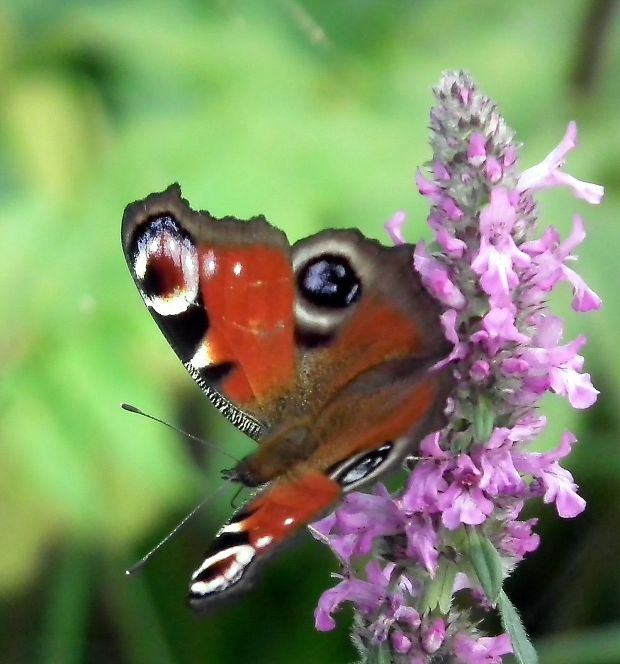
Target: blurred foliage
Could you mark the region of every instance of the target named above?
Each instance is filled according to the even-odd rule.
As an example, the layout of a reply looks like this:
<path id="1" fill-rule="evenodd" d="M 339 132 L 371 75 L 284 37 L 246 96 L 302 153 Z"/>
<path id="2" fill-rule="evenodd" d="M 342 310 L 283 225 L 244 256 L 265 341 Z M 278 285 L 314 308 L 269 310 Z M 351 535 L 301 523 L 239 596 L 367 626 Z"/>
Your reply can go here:
<path id="1" fill-rule="evenodd" d="M 178 180 L 193 206 L 244 217 L 261 212 L 295 239 L 325 227 L 357 226 L 371 236 L 384 237 L 382 223 L 399 207 L 410 213 L 409 238 L 423 237 L 426 206 L 411 183 L 415 168 L 429 157 L 426 128 L 432 88 L 445 68 L 467 68 L 499 105 L 525 145 L 523 164 L 538 162 L 559 140 L 568 119 L 578 120 L 583 148 L 570 157 L 569 172 L 607 186 L 606 204 L 593 210 L 558 191 L 543 197 L 544 220 L 567 232 L 573 209 L 587 218 L 590 239 L 581 249 L 580 272 L 606 301 L 603 313 L 569 318 L 567 338 L 584 331 L 590 338 L 586 361 L 603 396 L 593 412 L 575 413 L 553 398 L 544 409 L 552 424 L 542 446 L 553 447 L 564 429 L 573 429 L 581 440 L 570 466 L 590 506 L 585 516 L 562 523 L 549 507 L 540 510 L 543 546 L 513 577 L 508 588 L 539 645 L 543 663 L 620 663 L 620 576 L 617 565 L 620 524 L 620 459 L 618 448 L 620 385 L 620 279 L 618 206 L 620 162 L 619 99 L 620 23 L 610 10 L 598 23 L 587 18 L 616 2 L 565 0 L 521 3 L 341 0 L 97 2 L 13 0 L 0 5 L 0 224 L 5 241 L 0 286 L 2 380 L 0 384 L 0 532 L 0 634 L 3 662 L 345 662 L 353 659 L 344 611 L 334 634 L 315 634 L 311 612 L 336 566 L 327 551 L 307 539 L 272 563 L 253 593 L 214 616 L 199 621 L 182 606 L 188 575 L 217 527 L 230 511 L 229 499 L 220 497 L 178 535 L 139 577 L 127 580 L 122 571 L 217 484 L 222 459 L 194 448 L 165 429 L 119 411 L 118 402 L 128 399 L 243 456 L 252 445 L 215 416 L 144 310 L 127 271 L 119 246 L 119 222 L 125 204 Z M 568 311 L 567 292 L 558 296 L 558 311 Z"/>

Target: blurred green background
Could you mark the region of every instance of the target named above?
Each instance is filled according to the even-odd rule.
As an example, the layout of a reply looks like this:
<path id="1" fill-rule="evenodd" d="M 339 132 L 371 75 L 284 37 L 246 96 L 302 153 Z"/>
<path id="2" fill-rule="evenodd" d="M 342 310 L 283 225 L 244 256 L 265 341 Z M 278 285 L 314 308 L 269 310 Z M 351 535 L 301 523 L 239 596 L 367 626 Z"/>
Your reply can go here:
<path id="1" fill-rule="evenodd" d="M 551 508 L 538 506 L 543 546 L 509 581 L 509 590 L 540 650 L 542 663 L 620 663 L 620 459 L 618 442 L 620 387 L 620 225 L 617 218 L 620 177 L 620 19 L 615 2 L 567 0 L 501 2 L 324 0 L 135 2 L 6 1 L 0 5 L 0 216 L 4 250 L 0 262 L 1 361 L 0 436 L 0 662 L 274 663 L 348 662 L 356 657 L 346 635 L 350 612 L 342 611 L 337 632 L 316 634 L 311 612 L 337 566 L 328 552 L 309 537 L 270 564 L 254 592 L 214 616 L 199 620 L 182 605 L 189 575 L 216 529 L 231 511 L 228 495 L 213 502 L 136 579 L 122 573 L 215 486 L 226 459 L 197 448 L 168 430 L 119 410 L 125 399 L 219 444 L 240 457 L 253 446 L 213 413 L 143 308 L 125 265 L 119 242 L 120 218 L 125 204 L 178 180 L 194 207 L 245 217 L 262 212 L 294 240 L 326 227 L 358 226 L 369 235 L 387 240 L 381 225 L 397 208 L 410 212 L 409 239 L 425 236 L 426 205 L 412 186 L 415 168 L 430 157 L 426 132 L 432 87 L 446 68 L 466 68 L 497 102 L 524 144 L 523 166 L 537 162 L 559 141 L 570 118 L 579 121 L 582 148 L 570 157 L 568 172 L 607 187 L 605 204 L 591 209 L 563 191 L 542 195 L 543 220 L 567 232 L 573 210 L 585 215 L 590 238 L 580 249 L 580 273 L 605 299 L 602 313 L 569 317 L 567 337 L 588 334 L 587 364 L 602 398 L 591 412 L 573 412 L 559 399 L 549 399 L 544 410 L 552 422 L 542 446 L 554 446 L 566 428 L 581 439 L 569 464 L 590 507 L 580 519 L 562 522 Z M 568 312 L 568 292 L 557 297 L 557 311 Z"/>

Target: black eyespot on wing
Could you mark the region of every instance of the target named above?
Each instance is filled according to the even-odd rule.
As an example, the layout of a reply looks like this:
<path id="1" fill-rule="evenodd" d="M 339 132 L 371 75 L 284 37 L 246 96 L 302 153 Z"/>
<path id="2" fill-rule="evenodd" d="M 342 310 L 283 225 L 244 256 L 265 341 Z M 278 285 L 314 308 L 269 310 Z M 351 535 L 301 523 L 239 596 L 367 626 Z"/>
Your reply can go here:
<path id="1" fill-rule="evenodd" d="M 362 293 L 361 280 L 349 261 L 345 256 L 332 254 L 324 254 L 311 259 L 298 271 L 297 280 L 299 292 L 313 305 L 330 309 L 339 309 L 346 308 L 359 299 Z"/>
<path id="2" fill-rule="evenodd" d="M 359 455 L 342 463 L 337 464 L 328 470 L 327 474 L 341 485 L 344 491 L 364 483 L 377 474 L 381 467 L 389 460 L 393 447 L 389 442 L 378 449 Z"/>
<path id="3" fill-rule="evenodd" d="M 186 310 L 194 304 L 199 290 L 199 267 L 196 246 L 189 235 L 169 213 L 149 218 L 137 226 L 129 243 L 128 261 L 135 280 L 146 304 L 162 316 L 174 316 Z"/>
<path id="4" fill-rule="evenodd" d="M 182 228 L 176 218 L 170 213 L 162 213 L 164 214 L 150 216 L 142 223 L 135 225 L 135 226 L 126 247 L 126 254 L 133 259 L 134 268 L 140 253 L 149 251 L 148 245 L 152 242 L 157 243 L 158 239 L 164 237 L 175 237 L 182 241 L 191 241 L 189 234 Z"/>
<path id="5" fill-rule="evenodd" d="M 152 263 L 147 265 L 145 273 L 141 283 L 143 291 L 149 296 L 154 297 L 164 297 L 172 288 L 166 283 L 165 274 L 160 270 L 156 269 Z"/>

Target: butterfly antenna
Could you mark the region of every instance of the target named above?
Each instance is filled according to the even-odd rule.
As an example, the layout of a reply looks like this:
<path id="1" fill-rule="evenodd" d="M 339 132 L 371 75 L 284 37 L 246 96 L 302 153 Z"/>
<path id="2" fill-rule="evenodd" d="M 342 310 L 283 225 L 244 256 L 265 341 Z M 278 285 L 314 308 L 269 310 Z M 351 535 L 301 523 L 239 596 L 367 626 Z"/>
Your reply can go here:
<path id="1" fill-rule="evenodd" d="M 239 463 L 239 459 L 219 447 L 213 443 L 207 440 L 201 438 L 183 430 L 161 419 L 147 413 L 138 408 L 137 407 L 127 403 L 121 403 L 121 408 L 129 412 L 137 414 L 164 425 L 174 431 L 196 442 L 213 449 L 232 460 L 237 464 Z"/>
<path id="2" fill-rule="evenodd" d="M 124 572 L 128 576 L 133 576 L 143 569 L 149 560 L 189 521 L 210 501 L 216 497 L 223 489 L 229 485 L 230 481 L 225 481 L 213 492 L 207 496 L 187 514 L 181 520 L 171 531 L 136 563 Z"/>

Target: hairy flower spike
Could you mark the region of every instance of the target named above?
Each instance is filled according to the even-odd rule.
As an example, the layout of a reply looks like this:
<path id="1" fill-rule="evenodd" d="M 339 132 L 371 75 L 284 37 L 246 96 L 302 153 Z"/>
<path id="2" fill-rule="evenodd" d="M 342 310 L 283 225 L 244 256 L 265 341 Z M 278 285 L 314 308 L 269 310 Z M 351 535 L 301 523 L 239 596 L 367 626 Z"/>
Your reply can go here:
<path id="1" fill-rule="evenodd" d="M 454 349 L 435 369 L 453 372 L 456 381 L 446 409 L 447 426 L 421 441 L 418 460 L 403 491 L 393 497 L 380 484 L 372 495 L 350 494 L 336 512 L 314 525 L 316 536 L 330 545 L 343 565 L 342 581 L 322 596 L 315 615 L 318 630 L 334 628 L 334 612 L 346 601 L 356 608 L 355 637 L 365 659 L 370 651 L 383 651 L 394 663 L 421 664 L 454 660 L 468 664 L 496 664 L 516 647 L 521 661 L 534 661 L 533 651 L 501 587 L 502 580 L 523 557 L 537 548 L 536 519 L 518 520 L 526 500 L 537 498 L 554 504 L 560 517 L 575 517 L 586 507 L 571 474 L 560 465 L 577 439 L 567 431 L 556 450 L 542 455 L 530 449 L 547 422 L 535 410 L 544 395 L 551 392 L 567 399 L 574 408 L 588 408 L 599 395 L 583 368 L 584 337 L 563 343 L 563 322 L 549 311 L 546 298 L 559 283 L 568 282 L 573 290 L 573 309 L 582 312 L 598 309 L 602 301 L 570 266 L 586 234 L 582 218 L 574 217 L 572 233 L 563 241 L 555 227 L 539 230 L 533 193 L 553 186 L 567 187 L 577 198 L 599 204 L 603 188 L 578 180 L 562 171 L 567 154 L 577 145 L 577 127 L 571 122 L 562 141 L 541 163 L 520 173 L 518 166 L 518 143 L 493 102 L 484 96 L 466 73 L 446 73 L 435 91 L 437 102 L 431 113 L 431 142 L 433 157 L 426 172 L 417 172 L 416 185 L 431 207 L 428 221 L 436 242 L 417 244 L 413 264 L 429 292 L 443 305 L 442 326 Z M 483 611 L 499 607 L 507 634 L 483 636 L 452 595 L 464 593 Z M 385 225 L 394 243 L 402 243 L 405 215 L 401 211 Z M 365 568 L 359 564 L 371 557 Z"/>

